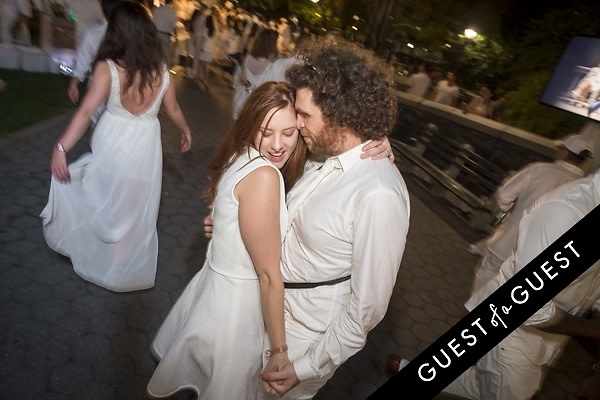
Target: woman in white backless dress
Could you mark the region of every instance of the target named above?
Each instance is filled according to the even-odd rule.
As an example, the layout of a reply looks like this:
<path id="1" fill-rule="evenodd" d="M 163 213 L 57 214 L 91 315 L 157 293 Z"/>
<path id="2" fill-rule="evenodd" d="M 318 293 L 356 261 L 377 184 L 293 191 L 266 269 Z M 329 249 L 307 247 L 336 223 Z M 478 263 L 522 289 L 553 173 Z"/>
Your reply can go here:
<path id="1" fill-rule="evenodd" d="M 92 85 L 54 149 L 51 162 L 52 178 L 48 202 L 41 214 L 44 236 L 49 247 L 71 259 L 75 272 L 86 280 L 110 290 L 121 292 L 153 288 L 156 273 L 158 248 L 156 227 L 160 200 L 162 176 L 162 162 L 161 129 L 157 115 L 162 102 L 169 116 L 182 132 L 181 151 L 187 151 L 191 145 L 190 129 L 179 107 L 162 52 L 158 35 L 147 10 L 140 4 L 126 2 L 116 5 L 109 21 L 106 36 L 98 51 L 94 67 Z M 96 127 L 92 138 L 91 151 L 67 166 L 66 155 L 83 135 L 97 106 L 107 100 L 107 106 Z M 139 41 L 143 34 L 150 42 Z"/>

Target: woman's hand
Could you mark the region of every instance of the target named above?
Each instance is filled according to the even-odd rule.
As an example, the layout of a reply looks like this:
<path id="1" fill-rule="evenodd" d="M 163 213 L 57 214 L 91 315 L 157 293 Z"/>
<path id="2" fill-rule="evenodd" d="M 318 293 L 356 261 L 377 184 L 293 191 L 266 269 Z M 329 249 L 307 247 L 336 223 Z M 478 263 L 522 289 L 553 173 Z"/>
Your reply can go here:
<path id="1" fill-rule="evenodd" d="M 52 174 L 58 181 L 66 183 L 70 181 L 71 177 L 68 169 L 66 157 L 66 152 L 60 151 L 54 147 L 51 160 L 51 170 Z"/>
<path id="2" fill-rule="evenodd" d="M 262 372 L 278 371 L 286 365 L 290 363 L 288 356 L 288 351 L 283 352 L 271 355 L 268 359 L 268 361 L 264 368 Z"/>
<path id="3" fill-rule="evenodd" d="M 395 157 L 392 150 L 390 141 L 387 136 L 382 137 L 384 138 L 375 139 L 364 145 L 362 149 L 363 152 L 360 157 L 363 159 L 370 158 L 376 160 L 386 158 L 393 164 L 395 160 Z"/>
<path id="4" fill-rule="evenodd" d="M 279 371 L 285 366 L 290 363 L 287 352 L 288 351 L 276 354 L 269 357 L 268 361 L 265 367 L 263 368 L 262 373 L 268 372 Z M 280 397 L 279 393 L 276 392 L 269 383 L 261 379 L 261 383 L 265 392 L 273 395 L 277 397 Z"/>
<path id="5" fill-rule="evenodd" d="M 181 152 L 186 152 L 191 149 L 192 141 L 191 132 L 187 131 L 189 132 L 182 132 L 181 140 L 180 144 L 181 150 Z"/>

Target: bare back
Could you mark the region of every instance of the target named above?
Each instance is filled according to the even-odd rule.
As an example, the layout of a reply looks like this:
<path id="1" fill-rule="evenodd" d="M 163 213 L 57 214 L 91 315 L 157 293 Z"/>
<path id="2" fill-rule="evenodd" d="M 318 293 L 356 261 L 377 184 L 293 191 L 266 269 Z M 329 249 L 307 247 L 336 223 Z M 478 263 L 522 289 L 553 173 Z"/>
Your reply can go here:
<path id="1" fill-rule="evenodd" d="M 155 74 L 156 78 L 152 84 L 143 90 L 143 98 L 139 90 L 139 86 L 140 78 L 139 73 L 135 76 L 133 84 L 125 91 L 124 89 L 127 77 L 126 69 L 116 65 L 120 84 L 120 100 L 123 108 L 133 115 L 139 115 L 144 113 L 154 102 L 157 96 L 160 95 L 162 82 L 162 75 L 157 71 Z"/>

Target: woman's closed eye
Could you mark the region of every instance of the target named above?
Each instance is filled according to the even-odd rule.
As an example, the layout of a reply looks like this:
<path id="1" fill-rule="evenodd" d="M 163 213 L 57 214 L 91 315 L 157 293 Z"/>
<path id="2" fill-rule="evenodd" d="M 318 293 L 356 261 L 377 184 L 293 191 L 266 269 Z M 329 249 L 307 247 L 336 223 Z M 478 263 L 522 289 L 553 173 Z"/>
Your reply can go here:
<path id="1" fill-rule="evenodd" d="M 293 127 L 294 128 L 290 128 L 282 130 L 281 133 L 282 134 L 287 137 L 291 137 L 295 135 L 297 131 L 297 128 Z M 275 130 L 261 128 L 260 132 L 263 138 L 267 138 L 278 132 L 274 131 Z"/>
<path id="2" fill-rule="evenodd" d="M 297 128 L 294 127 L 283 131 L 283 135 L 289 137 L 290 137 L 294 136 L 297 132 Z"/>

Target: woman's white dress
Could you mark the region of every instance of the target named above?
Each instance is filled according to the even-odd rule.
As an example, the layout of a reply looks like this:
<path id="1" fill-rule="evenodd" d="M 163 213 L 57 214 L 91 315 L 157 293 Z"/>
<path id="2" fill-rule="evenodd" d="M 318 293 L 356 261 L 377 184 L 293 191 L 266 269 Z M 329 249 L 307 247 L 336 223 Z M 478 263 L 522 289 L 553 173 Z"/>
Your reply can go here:
<path id="1" fill-rule="evenodd" d="M 153 287 L 156 273 L 158 246 L 156 227 L 160 200 L 162 179 L 162 152 L 160 123 L 157 116 L 164 95 L 169 85 L 169 71 L 164 67 L 161 87 L 150 107 L 142 114 L 134 115 L 121 106 L 119 77 L 114 62 L 107 59 L 112 81 L 106 111 L 102 114 L 94 131 L 91 144 L 92 152 L 83 155 L 69 166 L 71 181 L 63 184 L 52 177 L 48 202 L 40 215 L 43 221 L 43 232 L 48 246 L 57 252 L 70 258 L 76 273 L 86 280 L 108 289 L 119 292 L 138 290 Z"/>
<path id="2" fill-rule="evenodd" d="M 258 278 L 249 255 L 242 241 L 239 227 L 238 212 L 239 205 L 233 193 L 238 182 L 258 167 L 267 165 L 275 168 L 270 162 L 258 157 L 258 152 L 252 148 L 250 155 L 244 153 L 226 170 L 219 183 L 213 210 L 214 229 L 204 265 L 187 286 L 163 323 L 151 347 L 152 352 L 160 361 L 147 387 L 148 394 L 152 397 L 167 397 L 182 389 L 192 389 L 204 400 L 255 400 L 258 388 L 258 376 L 262 367 L 262 354 L 265 331 L 261 310 Z M 280 204 L 282 235 L 287 223 L 287 213 L 282 179 L 280 174 L 281 196 Z"/>
<path id="3" fill-rule="evenodd" d="M 218 51 L 217 47 L 219 43 L 219 32 L 216 26 L 213 33 L 213 36 L 209 36 L 208 28 L 205 25 L 201 31 L 203 36 L 202 40 L 202 46 L 195 56 L 200 60 L 209 63 L 216 59 L 216 55 Z M 215 26 L 218 23 L 214 17 L 208 16 L 213 19 Z"/>
<path id="4" fill-rule="evenodd" d="M 232 98 L 232 118 L 237 119 L 238 115 L 251 92 L 265 82 L 274 81 L 285 81 L 285 71 L 292 65 L 298 62 L 298 59 L 294 57 L 287 57 L 271 60 L 261 59 L 257 59 L 250 55 L 247 55 L 239 68 L 237 68 L 234 77 L 234 92 Z M 241 81 L 244 76 L 245 82 Z M 252 64 L 252 68 L 248 66 Z"/>

